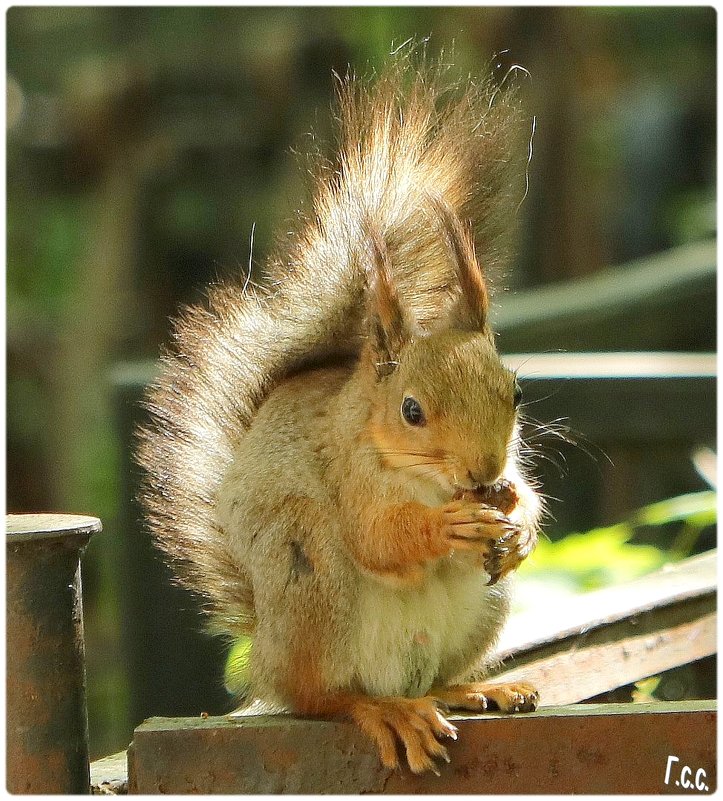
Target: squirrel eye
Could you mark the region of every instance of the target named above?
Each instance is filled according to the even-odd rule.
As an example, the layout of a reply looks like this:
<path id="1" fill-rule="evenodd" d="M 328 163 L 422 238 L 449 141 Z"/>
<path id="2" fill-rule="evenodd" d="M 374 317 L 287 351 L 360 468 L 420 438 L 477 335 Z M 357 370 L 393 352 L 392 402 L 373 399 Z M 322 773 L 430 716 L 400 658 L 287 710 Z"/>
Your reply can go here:
<path id="1" fill-rule="evenodd" d="M 421 406 L 417 400 L 411 397 L 405 397 L 402 403 L 401 412 L 402 416 L 407 423 L 414 426 L 422 426 L 425 422 L 425 417 Z"/>
<path id="2" fill-rule="evenodd" d="M 516 410 L 521 403 L 522 399 L 522 389 L 516 380 L 513 393 L 513 405 Z"/>

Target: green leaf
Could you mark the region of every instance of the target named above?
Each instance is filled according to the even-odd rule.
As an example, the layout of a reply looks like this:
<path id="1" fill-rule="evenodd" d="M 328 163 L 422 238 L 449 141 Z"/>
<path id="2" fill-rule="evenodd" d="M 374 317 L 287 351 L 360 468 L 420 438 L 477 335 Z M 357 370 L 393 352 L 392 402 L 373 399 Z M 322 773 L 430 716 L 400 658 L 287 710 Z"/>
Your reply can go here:
<path id="1" fill-rule="evenodd" d="M 701 531 L 717 521 L 716 492 L 710 491 L 686 494 L 649 505 L 637 511 L 630 520 L 580 533 L 572 533 L 555 542 L 542 540 L 533 553 L 520 567 L 520 575 L 546 583 L 553 587 L 574 587 L 578 593 L 631 580 L 661 567 L 665 562 L 678 559 L 690 554 Z M 672 546 L 667 551 L 651 545 L 631 543 L 638 527 L 668 525 L 672 523 L 683 524 Z"/>
<path id="2" fill-rule="evenodd" d="M 711 525 L 717 521 L 717 511 L 716 492 L 710 490 L 701 492 L 687 494 L 664 500 L 644 507 L 638 511 L 634 517 L 634 522 L 639 525 L 659 526 L 674 522 L 684 521 L 701 526 Z"/>
<path id="3" fill-rule="evenodd" d="M 630 580 L 656 569 L 666 561 L 665 553 L 651 545 L 630 544 L 628 540 L 633 536 L 634 528 L 628 523 L 620 523 L 612 526 L 595 529 L 585 533 L 573 533 L 556 542 L 541 541 L 533 553 L 520 568 L 520 574 L 559 583 L 573 582 L 578 591 L 586 591 Z"/>
<path id="4" fill-rule="evenodd" d="M 632 693 L 633 703 L 649 703 L 656 700 L 655 693 L 663 676 L 657 675 L 637 681 Z"/>

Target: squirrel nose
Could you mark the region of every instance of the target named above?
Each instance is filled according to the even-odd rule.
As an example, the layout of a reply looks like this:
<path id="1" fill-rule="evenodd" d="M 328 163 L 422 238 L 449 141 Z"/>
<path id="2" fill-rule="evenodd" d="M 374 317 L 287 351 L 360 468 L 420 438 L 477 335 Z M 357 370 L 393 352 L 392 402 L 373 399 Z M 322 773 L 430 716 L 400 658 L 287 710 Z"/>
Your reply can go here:
<path id="1" fill-rule="evenodd" d="M 497 458 L 491 457 L 487 457 L 480 460 L 480 461 L 474 470 L 469 470 L 468 475 L 473 484 L 477 487 L 493 484 L 502 472 L 502 466 Z"/>

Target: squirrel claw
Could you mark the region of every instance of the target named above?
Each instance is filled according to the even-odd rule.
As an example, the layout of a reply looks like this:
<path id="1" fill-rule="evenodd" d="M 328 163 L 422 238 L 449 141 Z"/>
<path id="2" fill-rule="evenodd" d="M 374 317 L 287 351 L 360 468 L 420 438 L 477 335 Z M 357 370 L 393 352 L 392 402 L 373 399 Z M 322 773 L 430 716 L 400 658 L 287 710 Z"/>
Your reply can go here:
<path id="1" fill-rule="evenodd" d="M 483 563 L 484 568 L 490 577 L 487 586 L 492 586 L 508 574 L 516 569 L 531 551 L 535 541 L 534 533 L 518 526 L 507 518 L 504 527 L 505 533 L 500 537 L 488 543 L 488 554 Z"/>
<path id="2" fill-rule="evenodd" d="M 483 712 L 489 709 L 496 709 L 504 713 L 530 712 L 535 710 L 539 702 L 539 693 L 534 687 L 526 682 L 517 682 L 506 684 L 500 684 L 479 682 L 463 685 L 457 685 L 440 689 L 434 694 L 444 698 L 453 709 L 462 709 L 477 712 Z"/>
<path id="3" fill-rule="evenodd" d="M 450 760 L 446 749 L 439 740 L 445 735 L 456 739 L 456 728 L 437 710 L 437 699 L 429 697 L 415 699 L 403 698 L 364 698 L 357 701 L 352 712 L 352 718 L 362 730 L 377 746 L 382 764 L 388 768 L 398 767 L 399 762 L 394 741 L 401 743 L 408 764 L 413 773 L 423 773 L 428 770 L 439 775 L 434 759 Z"/>

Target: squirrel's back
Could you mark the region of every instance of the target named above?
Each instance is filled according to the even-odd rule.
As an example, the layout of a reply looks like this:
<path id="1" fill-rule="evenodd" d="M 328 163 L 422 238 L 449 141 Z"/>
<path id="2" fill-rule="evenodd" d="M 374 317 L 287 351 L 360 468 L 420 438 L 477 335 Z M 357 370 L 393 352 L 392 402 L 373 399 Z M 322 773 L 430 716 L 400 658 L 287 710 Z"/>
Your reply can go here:
<path id="1" fill-rule="evenodd" d="M 370 227 L 384 239 L 398 292 L 423 329 L 446 313 L 459 291 L 429 199 L 441 198 L 460 218 L 471 222 L 478 261 L 486 271 L 496 270 L 506 257 L 507 238 L 524 189 L 526 127 L 512 93 L 498 91 L 490 81 L 460 84 L 450 80 L 447 68 L 416 63 L 414 55 L 399 57 L 371 83 L 351 77 L 338 81 L 339 141 L 336 160 L 317 163 L 310 210 L 267 263 L 268 284 L 260 289 L 242 280 L 210 288 L 207 305 L 187 308 L 174 323 L 172 347 L 162 355 L 160 375 L 148 392 L 146 404 L 152 420 L 139 432 L 138 460 L 145 472 L 141 496 L 155 541 L 165 551 L 182 581 L 205 597 L 216 628 L 236 635 L 254 629 L 254 611 L 250 580 L 230 554 L 215 514 L 218 489 L 233 459 L 233 449 L 276 382 L 316 361 L 353 356 L 360 349 L 365 306 L 365 272 Z"/>

